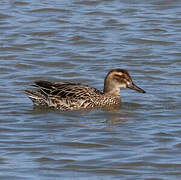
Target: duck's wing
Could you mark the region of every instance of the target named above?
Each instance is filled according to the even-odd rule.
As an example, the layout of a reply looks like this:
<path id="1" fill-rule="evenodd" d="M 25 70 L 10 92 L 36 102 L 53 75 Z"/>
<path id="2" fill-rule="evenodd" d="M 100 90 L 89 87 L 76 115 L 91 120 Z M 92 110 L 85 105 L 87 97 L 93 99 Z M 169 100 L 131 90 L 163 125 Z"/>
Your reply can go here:
<path id="1" fill-rule="evenodd" d="M 103 93 L 98 90 L 92 87 L 85 85 L 72 83 L 66 82 L 62 82 L 54 83 L 46 81 L 36 81 L 34 86 L 38 87 L 40 92 L 46 95 L 55 97 L 66 98 L 85 99 L 83 98 L 94 96 L 100 95 Z"/>

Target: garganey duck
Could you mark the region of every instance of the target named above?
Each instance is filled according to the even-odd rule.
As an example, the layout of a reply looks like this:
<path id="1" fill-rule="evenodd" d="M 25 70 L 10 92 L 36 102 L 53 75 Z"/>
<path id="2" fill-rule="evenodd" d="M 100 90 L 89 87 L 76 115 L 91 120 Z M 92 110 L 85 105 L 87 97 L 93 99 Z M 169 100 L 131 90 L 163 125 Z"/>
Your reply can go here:
<path id="1" fill-rule="evenodd" d="M 25 90 L 25 92 L 32 101 L 33 101 L 34 105 L 39 106 L 48 107 L 63 110 L 74 110 L 100 107 L 117 105 L 121 104 L 120 91 L 121 89 L 128 88 L 135 90 L 141 93 L 145 93 L 145 91 L 134 84 L 131 77 L 127 71 L 123 69 L 111 69 L 108 73 L 104 81 L 104 88 L 103 93 L 95 88 L 91 87 L 87 85 L 77 84 L 73 83 L 63 82 L 54 83 L 46 81 L 35 81 L 34 86 L 38 88 L 35 90 Z"/>

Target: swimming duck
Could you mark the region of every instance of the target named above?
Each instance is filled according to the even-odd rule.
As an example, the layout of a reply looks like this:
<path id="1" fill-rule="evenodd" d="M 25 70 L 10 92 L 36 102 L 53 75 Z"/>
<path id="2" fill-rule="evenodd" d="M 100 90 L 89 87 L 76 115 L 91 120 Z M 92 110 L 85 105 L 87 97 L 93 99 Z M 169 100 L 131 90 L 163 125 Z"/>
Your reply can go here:
<path id="1" fill-rule="evenodd" d="M 95 88 L 91 87 L 87 85 L 72 83 L 66 82 L 62 82 L 54 83 L 46 81 L 35 81 L 34 86 L 38 88 L 35 90 L 25 90 L 25 92 L 28 96 L 33 102 L 37 106 L 43 106 L 63 110 L 75 110 L 89 108 L 93 108 L 100 107 L 117 105 L 121 104 L 120 91 L 121 89 L 128 88 L 135 90 L 141 93 L 145 93 L 145 91 L 137 86 L 133 83 L 132 79 L 127 70 L 121 69 L 111 69 L 108 73 L 104 81 L 104 86 L 103 93 Z"/>

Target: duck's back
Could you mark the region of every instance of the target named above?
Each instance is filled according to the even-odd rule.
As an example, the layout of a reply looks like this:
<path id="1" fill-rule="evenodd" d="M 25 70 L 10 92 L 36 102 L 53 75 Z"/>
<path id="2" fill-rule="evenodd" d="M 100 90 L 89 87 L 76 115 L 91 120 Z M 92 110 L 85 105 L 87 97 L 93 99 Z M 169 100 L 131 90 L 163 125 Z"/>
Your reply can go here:
<path id="1" fill-rule="evenodd" d="M 26 93 L 34 103 L 34 104 L 39 106 L 40 105 L 51 107 L 63 110 L 70 110 L 86 108 L 93 107 L 95 104 L 95 100 L 102 96 L 104 94 L 103 93 L 96 89 L 92 87 L 85 85 L 72 83 L 64 82 L 54 83 L 46 81 L 36 81 L 34 85 L 34 86 L 38 88 L 37 90 L 33 91 L 25 90 Z"/>

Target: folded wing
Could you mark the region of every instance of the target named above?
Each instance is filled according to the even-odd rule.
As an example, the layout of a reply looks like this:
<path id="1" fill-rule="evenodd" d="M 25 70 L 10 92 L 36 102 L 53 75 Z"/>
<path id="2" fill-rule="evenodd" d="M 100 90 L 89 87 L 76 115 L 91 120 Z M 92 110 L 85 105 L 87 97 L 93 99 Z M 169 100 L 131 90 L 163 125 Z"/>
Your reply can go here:
<path id="1" fill-rule="evenodd" d="M 80 84 L 70 83 L 66 82 L 62 82 L 54 83 L 46 81 L 36 81 L 34 86 L 38 87 L 39 91 L 40 92 L 45 95 L 50 96 L 62 98 L 71 98 L 76 99 L 76 98 L 80 99 L 84 99 L 84 98 L 92 96 L 100 95 L 103 93 L 98 90 L 89 86 Z"/>

